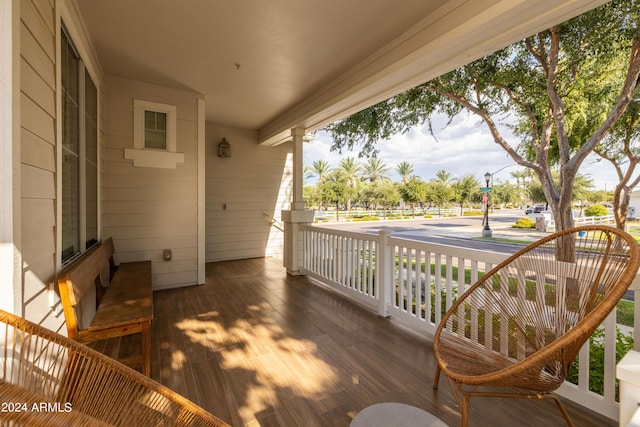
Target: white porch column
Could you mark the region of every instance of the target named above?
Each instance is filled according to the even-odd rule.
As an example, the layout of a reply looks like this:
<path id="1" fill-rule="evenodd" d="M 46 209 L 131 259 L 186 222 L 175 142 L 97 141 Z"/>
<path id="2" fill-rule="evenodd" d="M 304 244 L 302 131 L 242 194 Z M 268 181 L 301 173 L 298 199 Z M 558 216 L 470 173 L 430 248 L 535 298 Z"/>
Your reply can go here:
<path id="1" fill-rule="evenodd" d="M 620 361 L 616 368 L 616 376 L 619 381 L 620 400 L 619 405 L 619 426 L 636 426 L 640 425 L 640 416 L 637 414 L 640 403 L 640 352 L 631 349 Z"/>
<path id="2" fill-rule="evenodd" d="M 20 251 L 20 113 L 20 0 L 0 1 L 0 308 L 23 317 L 22 302 L 22 261 Z"/>
<path id="3" fill-rule="evenodd" d="M 204 98 L 198 98 L 197 103 L 197 112 L 198 116 L 197 129 L 197 149 L 198 153 L 197 162 L 198 167 L 197 188 L 197 212 L 198 210 L 197 222 L 197 284 L 205 284 L 205 254 L 206 250 L 205 241 L 206 227 L 205 229 L 206 207 L 205 200 L 206 194 L 205 183 L 206 179 L 205 134 L 205 108 L 206 104 Z"/>
<path id="4" fill-rule="evenodd" d="M 294 275 L 298 275 L 302 274 L 300 270 L 302 253 L 302 237 L 299 231 L 299 226 L 302 224 L 312 223 L 313 219 L 314 211 L 304 209 L 303 188 L 303 144 L 305 140 L 305 129 L 297 128 L 291 131 L 293 146 L 292 196 L 291 209 L 282 211 L 281 216 L 284 226 L 284 265 L 288 274 Z"/>

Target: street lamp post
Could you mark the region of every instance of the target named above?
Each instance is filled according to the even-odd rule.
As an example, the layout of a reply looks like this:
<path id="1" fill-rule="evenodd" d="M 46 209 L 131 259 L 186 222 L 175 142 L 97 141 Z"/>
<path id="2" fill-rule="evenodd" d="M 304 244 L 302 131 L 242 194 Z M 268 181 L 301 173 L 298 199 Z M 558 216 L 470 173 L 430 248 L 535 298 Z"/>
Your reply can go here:
<path id="1" fill-rule="evenodd" d="M 493 186 L 493 179 L 495 175 L 496 174 L 501 171 L 509 167 L 518 165 L 518 163 L 514 163 L 504 166 L 490 174 L 490 182 L 492 188 Z M 494 212 L 494 208 L 492 205 L 491 207 L 491 211 L 492 213 Z"/>
<path id="2" fill-rule="evenodd" d="M 482 233 L 482 237 L 492 237 L 492 232 L 489 225 L 488 211 L 489 209 L 489 192 L 491 188 L 489 186 L 492 176 L 489 172 L 485 172 L 484 176 L 486 183 L 486 190 L 485 194 L 486 196 L 486 200 L 484 218 L 484 227 Z"/>

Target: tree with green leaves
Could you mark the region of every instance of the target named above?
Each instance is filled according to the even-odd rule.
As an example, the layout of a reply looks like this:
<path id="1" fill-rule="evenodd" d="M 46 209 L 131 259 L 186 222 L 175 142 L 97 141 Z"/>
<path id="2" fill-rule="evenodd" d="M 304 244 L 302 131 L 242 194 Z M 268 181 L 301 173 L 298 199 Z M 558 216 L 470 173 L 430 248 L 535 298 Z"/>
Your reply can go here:
<path id="1" fill-rule="evenodd" d="M 375 152 L 375 143 L 424 123 L 433 130 L 431 120 L 436 112 L 443 112 L 451 119 L 465 109 L 479 117 L 489 129 L 495 143 L 502 147 L 516 163 L 535 172 L 540 181 L 546 200 L 552 208 L 557 231 L 573 226 L 571 204 L 573 184 L 580 165 L 611 130 L 627 108 L 636 90 L 640 67 L 640 1 L 617 0 L 606 4 L 594 10 L 535 34 L 521 41 L 355 114 L 328 127 L 334 141 L 334 148 L 361 146 L 363 152 Z M 500 125 L 502 121 L 509 123 L 519 140 L 508 140 Z M 560 170 L 559 186 L 555 185 L 551 172 L 554 166 Z"/>
<path id="2" fill-rule="evenodd" d="M 593 187 L 592 179 L 587 175 L 578 173 L 574 179 L 573 190 L 571 196 L 572 203 L 588 200 L 591 191 Z M 540 182 L 536 179 L 527 185 L 528 192 L 535 203 L 546 203 L 545 194 Z M 552 170 L 552 178 L 555 186 L 559 188 L 560 184 L 561 173 L 556 170 Z"/>
<path id="3" fill-rule="evenodd" d="M 408 181 L 411 177 L 413 173 L 414 169 L 410 163 L 403 161 L 396 166 L 395 170 L 399 175 L 401 179 L 400 185 L 402 186 L 406 185 Z M 407 202 L 412 203 L 410 202 L 402 196 L 402 212 L 404 216 L 404 204 Z M 401 197 L 403 193 L 400 187 Z"/>
<path id="4" fill-rule="evenodd" d="M 403 201 L 409 203 L 411 206 L 412 216 L 414 212 L 415 204 L 423 201 L 426 199 L 427 185 L 426 183 L 417 177 L 413 176 L 403 183 L 399 183 L 398 189 Z"/>
<path id="5" fill-rule="evenodd" d="M 521 200 L 520 193 L 520 189 L 515 185 L 507 181 L 508 182 L 502 182 L 496 183 L 493 187 L 491 191 L 491 208 L 498 207 L 501 205 L 511 205 L 516 204 Z"/>
<path id="6" fill-rule="evenodd" d="M 593 189 L 594 187 L 592 178 L 588 175 L 577 173 L 574 183 L 572 195 L 572 202 L 582 202 L 588 200 L 589 194 Z M 559 175 L 557 179 L 559 180 Z"/>
<path id="7" fill-rule="evenodd" d="M 320 206 L 321 202 L 320 197 L 320 193 L 317 186 L 313 185 L 305 185 L 303 188 L 303 199 L 305 203 L 305 208 L 310 209 Z"/>
<path id="8" fill-rule="evenodd" d="M 367 209 L 377 209 L 381 208 L 385 209 L 396 206 L 400 201 L 401 197 L 396 184 L 389 180 L 379 180 L 372 182 L 364 182 L 361 188 L 359 197 Z"/>
<path id="9" fill-rule="evenodd" d="M 625 228 L 632 191 L 640 184 L 640 173 L 636 170 L 640 162 L 640 99 L 636 97 L 601 144 L 596 147 L 595 152 L 598 156 L 612 164 L 616 171 L 619 181 L 616 185 L 613 198 L 613 211 L 617 227 L 623 229 Z"/>
<path id="10" fill-rule="evenodd" d="M 376 202 L 381 205 L 385 210 L 396 207 L 399 203 L 401 199 L 400 193 L 398 190 L 398 186 L 393 182 L 389 180 L 381 180 L 373 183 Z"/>
<path id="11" fill-rule="evenodd" d="M 332 169 L 328 161 L 324 160 L 317 160 L 312 163 L 312 166 L 305 166 L 304 171 L 305 178 L 311 178 L 315 177 L 316 179 L 317 195 L 316 193 L 315 198 L 318 202 L 318 208 L 322 210 L 327 199 L 332 199 L 332 196 L 328 195 L 323 185 L 326 180 L 331 173 Z"/>
<path id="12" fill-rule="evenodd" d="M 429 202 L 438 207 L 438 215 L 442 214 L 442 209 L 445 204 L 451 202 L 454 198 L 454 192 L 452 188 L 451 184 L 434 179 L 429 182 L 427 186 L 426 199 Z"/>
<path id="13" fill-rule="evenodd" d="M 345 175 L 339 170 L 335 170 L 327 176 L 318 186 L 321 190 L 322 200 L 327 203 L 333 203 L 335 206 L 336 220 L 339 219 L 340 204 L 345 204 L 348 199 L 353 196 L 353 190 L 350 189 L 348 185 L 348 181 Z"/>
<path id="14" fill-rule="evenodd" d="M 345 178 L 349 189 L 348 193 L 348 197 L 346 201 L 346 209 L 348 212 L 351 208 L 351 202 L 357 192 L 357 186 L 359 181 L 359 177 L 363 170 L 362 166 L 354 157 L 348 157 L 341 160 L 338 166 L 338 169 Z"/>
<path id="15" fill-rule="evenodd" d="M 463 208 L 465 204 L 469 203 L 472 199 L 473 194 L 479 192 L 480 183 L 479 182 L 474 175 L 469 173 L 454 182 L 453 185 L 454 200 L 460 208 L 460 215 L 463 216 Z"/>

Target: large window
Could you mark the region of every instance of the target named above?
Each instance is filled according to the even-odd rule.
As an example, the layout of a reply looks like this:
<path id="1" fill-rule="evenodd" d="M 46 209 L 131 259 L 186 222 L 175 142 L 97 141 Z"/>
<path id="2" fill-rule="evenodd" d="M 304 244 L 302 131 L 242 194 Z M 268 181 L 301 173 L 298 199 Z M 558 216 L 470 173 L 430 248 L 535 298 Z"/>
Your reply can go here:
<path id="1" fill-rule="evenodd" d="M 98 160 L 97 89 L 78 54 L 64 30 L 61 36 L 62 125 L 61 205 L 62 215 L 61 221 L 62 235 L 62 262 L 66 263 L 97 242 L 98 232 L 97 166 Z"/>
<path id="2" fill-rule="evenodd" d="M 85 99 L 84 117 L 85 129 L 84 133 L 85 137 L 85 170 L 84 175 L 86 179 L 85 186 L 85 212 L 84 216 L 85 222 L 85 234 L 84 239 L 86 249 L 97 243 L 98 237 L 98 204 L 97 191 L 98 183 L 97 179 L 98 169 L 98 137 L 97 104 L 97 89 L 85 68 Z"/>

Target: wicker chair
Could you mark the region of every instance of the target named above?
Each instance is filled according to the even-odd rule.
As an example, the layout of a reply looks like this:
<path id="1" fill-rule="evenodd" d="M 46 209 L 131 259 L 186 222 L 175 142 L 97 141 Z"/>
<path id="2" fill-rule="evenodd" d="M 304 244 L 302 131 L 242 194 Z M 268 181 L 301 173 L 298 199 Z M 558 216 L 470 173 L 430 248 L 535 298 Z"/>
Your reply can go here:
<path id="1" fill-rule="evenodd" d="M 524 248 L 495 267 L 458 298 L 444 316 L 435 333 L 434 352 L 437 365 L 433 388 L 438 388 L 440 371 L 447 376 L 461 413 L 463 426 L 468 425 L 469 399 L 477 396 L 543 398 L 555 400 L 568 425 L 573 425 L 559 398 L 551 393 L 565 381 L 569 368 L 583 345 L 613 309 L 634 278 L 640 262 L 638 244 L 625 232 L 606 226 L 583 226 L 552 234 Z"/>
<path id="2" fill-rule="evenodd" d="M 210 426 L 227 426 L 227 424 L 166 387 L 90 348 L 16 316 L 0 310 L 0 356 L 1 360 L 0 385 L 0 425 L 21 426 Z"/>

